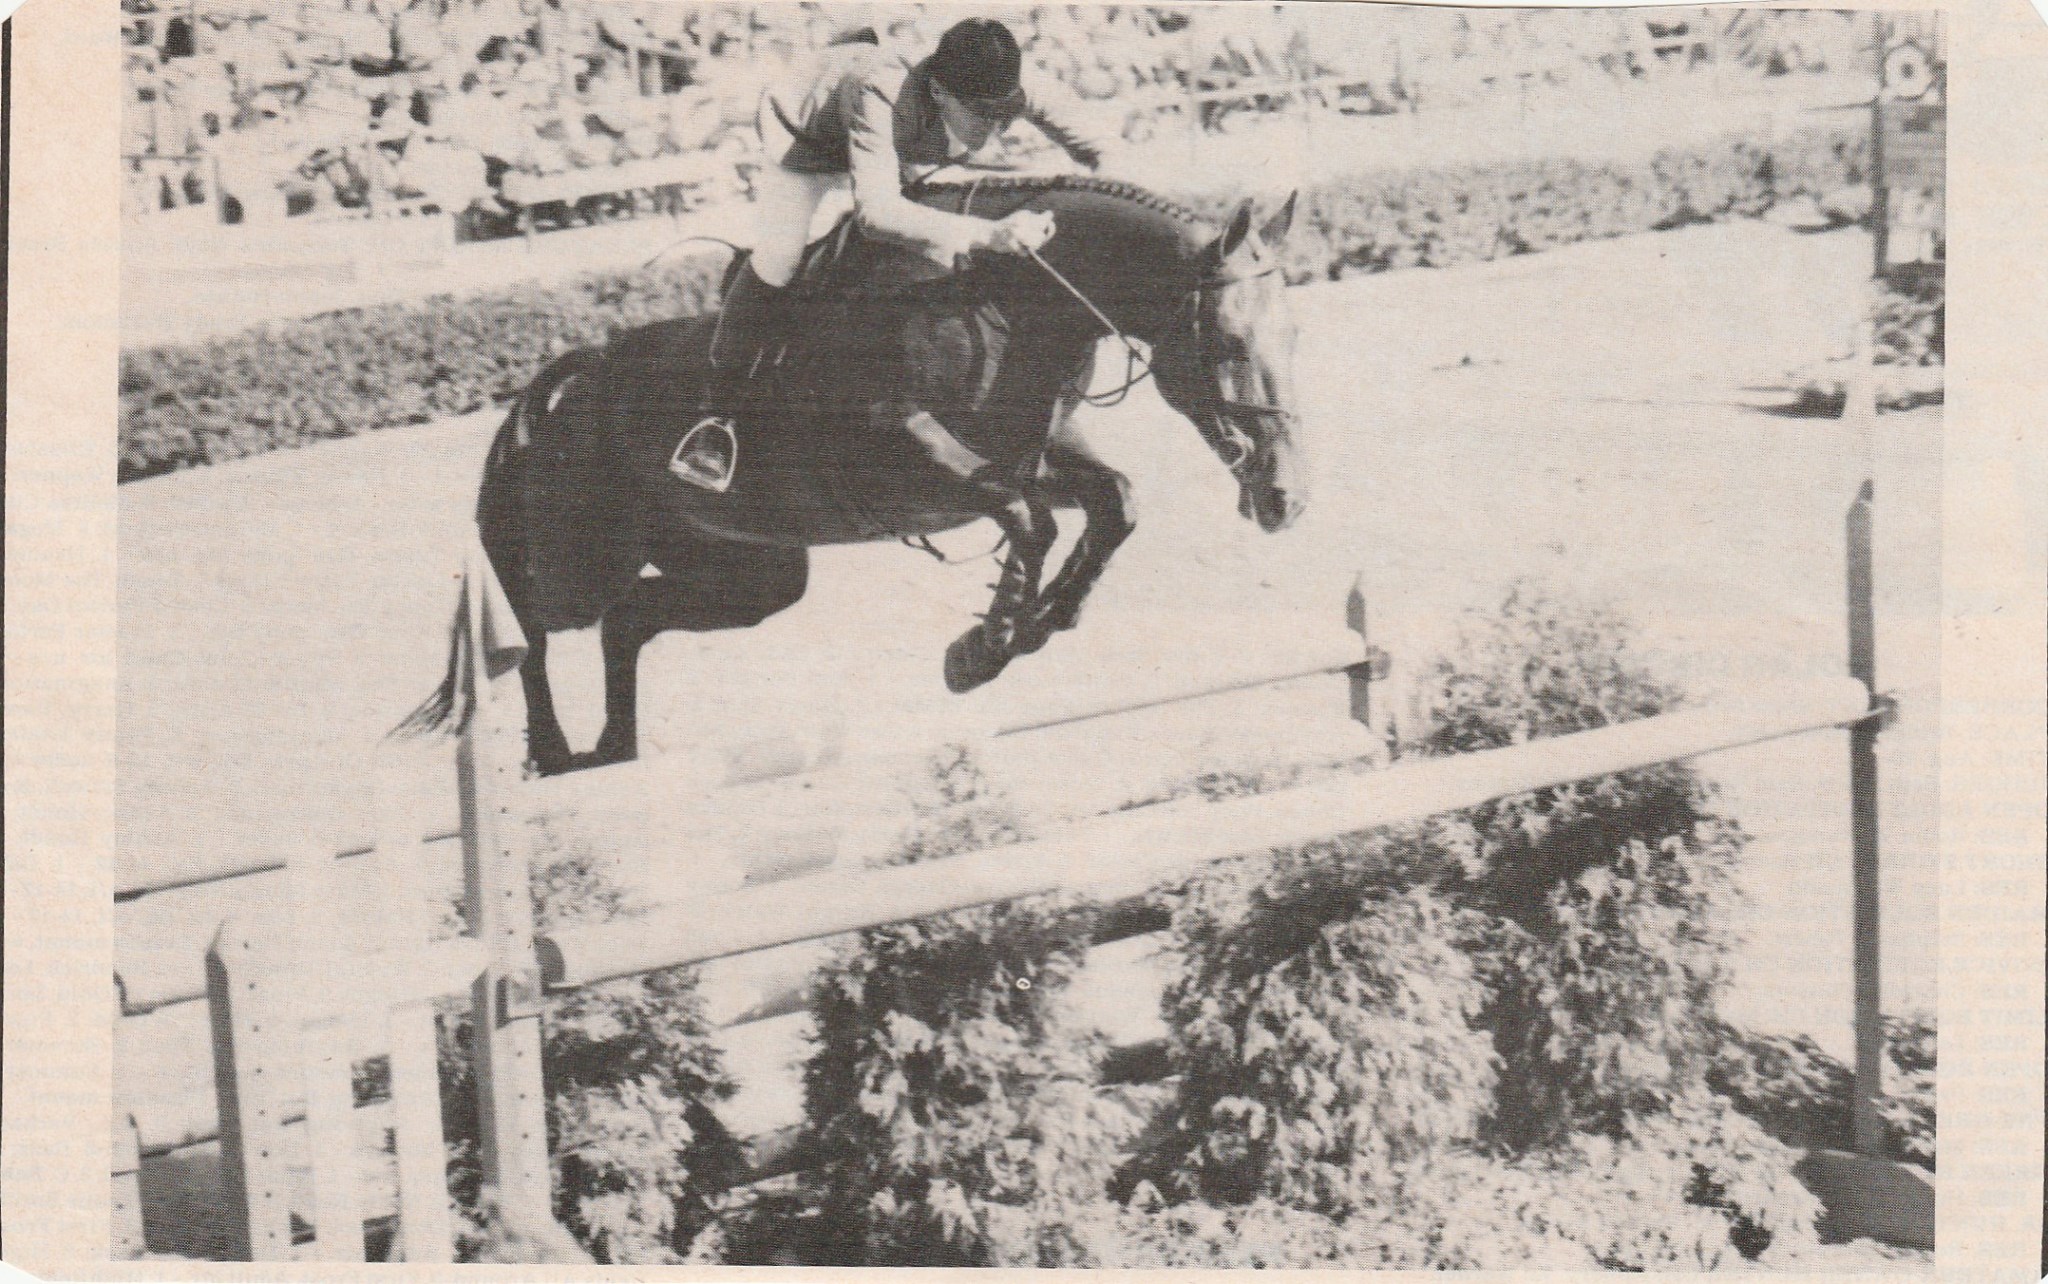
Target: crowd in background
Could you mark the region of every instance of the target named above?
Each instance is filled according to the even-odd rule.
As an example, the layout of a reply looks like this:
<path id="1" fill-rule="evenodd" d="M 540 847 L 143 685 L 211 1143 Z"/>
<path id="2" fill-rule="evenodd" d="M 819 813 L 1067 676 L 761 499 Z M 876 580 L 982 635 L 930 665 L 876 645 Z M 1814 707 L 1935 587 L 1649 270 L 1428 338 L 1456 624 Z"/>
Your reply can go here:
<path id="1" fill-rule="evenodd" d="M 642 0 L 124 0 L 127 70 L 124 158 L 130 216 L 193 208 L 230 222 L 430 206 L 449 212 L 502 209 L 506 174 L 546 175 L 707 153 L 744 158 L 760 86 L 779 69 L 855 26 L 868 26 L 907 59 L 929 51 L 951 13 L 917 6 L 695 4 Z M 1248 3 L 1184 9 L 1157 6 L 1019 7 L 1006 12 L 1030 60 L 1141 132 L 1162 112 L 1181 112 L 1208 129 L 1279 104 L 1276 95 L 1219 96 L 1235 86 L 1311 81 L 1320 101 L 1345 111 L 1382 112 L 1453 105 L 1515 85 L 1623 81 L 1710 66 L 1767 75 L 1840 67 L 1859 56 L 1854 15 L 1819 11 L 1609 10 L 1605 11 L 1379 9 L 1342 22 L 1326 9 Z"/>

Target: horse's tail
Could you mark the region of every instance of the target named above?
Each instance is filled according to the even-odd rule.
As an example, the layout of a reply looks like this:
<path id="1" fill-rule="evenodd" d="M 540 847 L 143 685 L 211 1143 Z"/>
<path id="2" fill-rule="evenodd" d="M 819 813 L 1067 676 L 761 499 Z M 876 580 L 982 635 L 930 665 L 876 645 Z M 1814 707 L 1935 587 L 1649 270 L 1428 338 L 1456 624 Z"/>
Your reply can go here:
<path id="1" fill-rule="evenodd" d="M 473 650 L 467 618 L 468 587 L 465 582 L 451 623 L 447 667 L 443 678 L 435 690 L 385 735 L 388 741 L 406 741 L 432 736 L 455 736 L 466 730 L 474 714 L 475 698 L 465 691 L 467 674 L 473 670 Z"/>
<path id="2" fill-rule="evenodd" d="M 480 542 L 467 555 L 451 623 L 446 670 L 436 689 L 387 733 L 386 740 L 404 741 L 426 737 L 459 735 L 468 729 L 476 710 L 477 634 L 483 633 L 493 676 L 523 656 L 526 640 L 485 545 Z M 587 368 L 581 354 L 573 353 L 549 366 L 515 401 L 486 459 L 485 502 L 480 505 L 479 525 L 491 518 L 489 496 L 494 477 L 499 478 L 531 441 L 531 423 L 535 407 L 554 395 L 567 379 Z M 481 628 L 472 629 L 470 615 L 473 606 L 484 613 Z"/>
<path id="3" fill-rule="evenodd" d="M 460 735 L 470 727 L 485 687 L 492 680 L 520 666 L 526 656 L 526 635 L 487 555 L 478 546 L 465 561 L 458 598 L 451 620 L 445 674 L 435 690 L 387 734 L 387 739 L 403 741 L 433 735 Z"/>

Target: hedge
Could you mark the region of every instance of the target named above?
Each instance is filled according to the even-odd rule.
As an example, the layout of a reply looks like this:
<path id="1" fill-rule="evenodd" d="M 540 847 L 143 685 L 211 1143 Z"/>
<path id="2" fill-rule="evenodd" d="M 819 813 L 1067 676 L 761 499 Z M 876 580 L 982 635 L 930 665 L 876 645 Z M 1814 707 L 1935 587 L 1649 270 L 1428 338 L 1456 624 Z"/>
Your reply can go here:
<path id="1" fill-rule="evenodd" d="M 588 274 L 565 282 L 340 311 L 275 323 L 197 343 L 133 349 L 122 354 L 119 481 L 324 440 L 477 411 L 513 397 L 554 355 L 603 340 L 616 328 L 702 311 L 715 297 L 722 256 L 700 256 L 643 269 Z M 1295 282 L 1415 266 L 1446 266 L 1721 218 L 1758 215 L 1780 199 L 1829 193 L 1863 178 L 1862 139 L 1814 130 L 1766 146 L 1742 139 L 1667 151 L 1640 163 L 1523 162 L 1458 168 L 1365 172 L 1310 189 L 1289 250 L 1289 276 Z"/>
<path id="2" fill-rule="evenodd" d="M 1936 275 L 1916 280 L 1886 281 L 1880 288 L 1875 319 L 1875 360 L 1877 364 L 1909 366 L 1937 366 L 1945 363 L 1945 276 Z"/>

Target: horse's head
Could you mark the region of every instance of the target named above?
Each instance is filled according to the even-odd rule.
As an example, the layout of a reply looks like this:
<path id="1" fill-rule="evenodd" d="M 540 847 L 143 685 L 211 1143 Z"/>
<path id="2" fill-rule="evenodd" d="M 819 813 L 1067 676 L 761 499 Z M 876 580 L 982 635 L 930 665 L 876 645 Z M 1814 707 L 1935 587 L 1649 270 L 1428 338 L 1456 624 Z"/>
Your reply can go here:
<path id="1" fill-rule="evenodd" d="M 1221 235 L 1199 252 L 1188 304 L 1156 345 L 1153 369 L 1161 394 L 1170 405 L 1194 423 L 1240 484 L 1240 513 L 1271 533 L 1283 530 L 1299 516 L 1307 501 L 1307 472 L 1297 418 L 1293 367 L 1296 327 L 1279 270 L 1279 252 L 1293 221 L 1295 198 L 1291 195 L 1280 211 L 1253 232 L 1253 202 L 1241 203 Z"/>

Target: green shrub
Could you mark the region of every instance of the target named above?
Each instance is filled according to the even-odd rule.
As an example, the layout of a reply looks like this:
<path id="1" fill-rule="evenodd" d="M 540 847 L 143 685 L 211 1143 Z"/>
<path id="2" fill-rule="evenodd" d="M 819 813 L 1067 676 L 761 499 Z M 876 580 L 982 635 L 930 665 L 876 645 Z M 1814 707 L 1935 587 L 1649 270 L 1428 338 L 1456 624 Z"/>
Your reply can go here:
<path id="1" fill-rule="evenodd" d="M 1881 283 L 1874 324 L 1875 361 L 1879 364 L 1910 366 L 1942 365 L 1945 361 L 1945 277 L 1937 274 L 1911 280 L 1887 280 Z"/>
<path id="2" fill-rule="evenodd" d="M 1778 1139 L 1801 1149 L 1854 1149 L 1852 1070 L 1823 1051 L 1808 1036 L 1763 1036 L 1728 1030 L 1711 1075 L 1714 1088 Z M 1931 1015 L 1884 1016 L 1886 1055 L 1879 1112 L 1885 1123 L 1886 1154 L 1892 1159 L 1934 1170 L 1936 1163 L 1936 1029 Z"/>
<path id="3" fill-rule="evenodd" d="M 1372 844 L 1350 852 L 1324 848 L 1284 855 L 1277 880 L 1251 892 L 1251 904 L 1218 904 L 1210 884 L 1200 885 L 1176 916 L 1176 939 L 1190 964 L 1164 996 L 1175 1064 L 1183 1068 L 1175 1139 L 1182 1165 L 1166 1180 L 1210 1200 L 1237 1204 L 1264 1194 L 1308 1211 L 1343 1214 L 1379 1201 L 1408 1160 L 1474 1136 L 1495 1092 L 1495 1058 L 1485 1034 L 1472 1027 L 1486 995 L 1457 936 L 1474 928 L 1427 890 L 1386 891 L 1368 877 L 1345 879 L 1349 856 L 1372 857 Z M 1222 899 L 1237 903 L 1241 889 L 1226 883 Z"/>
<path id="4" fill-rule="evenodd" d="M 1851 1070 L 1827 1054 L 1808 1036 L 1755 1035 L 1731 1028 L 1727 1030 L 1709 1076 L 1714 1089 L 1781 1141 L 1803 1148 L 1848 1149 L 1853 1143 L 1851 1107 L 1854 1090 Z"/>
<path id="5" fill-rule="evenodd" d="M 1883 1019 L 1887 1058 L 1884 1098 L 1879 1109 L 1887 1125 L 1887 1141 L 1894 1157 L 1934 1170 L 1936 1166 L 1936 1028 L 1931 1014 L 1920 1013 Z"/>
<path id="6" fill-rule="evenodd" d="M 278 322 L 196 344 L 135 349 L 122 354 L 120 385 L 122 416 L 120 475 L 122 480 L 405 424 L 416 424 L 490 408 L 517 395 L 556 355 L 603 341 L 615 330 L 702 311 L 716 298 L 722 258 L 698 256 L 628 273 L 587 274 L 562 283 L 466 297 L 436 296 L 417 303 L 392 303 Z"/>
<path id="7" fill-rule="evenodd" d="M 641 270 L 590 274 L 559 284 L 348 310 L 277 323 L 199 343 L 131 349 L 121 355 L 118 479 L 123 480 L 480 410 L 514 397 L 552 358 L 571 348 L 602 342 L 613 329 L 704 311 L 716 294 L 723 258 L 699 256 Z M 1789 196 L 1829 192 L 1861 177 L 1860 141 L 1815 131 L 1776 141 L 1768 149 L 1741 140 L 1671 151 L 1637 164 L 1587 164 L 1563 160 L 1444 170 L 1376 171 L 1349 176 L 1309 190 L 1289 246 L 1287 274 L 1296 282 L 1413 266 L 1445 266 L 1730 216 L 1752 215 Z"/>
<path id="8" fill-rule="evenodd" d="M 1076 898 L 1050 895 L 862 932 L 821 972 L 812 1003 L 816 1048 L 805 1070 L 805 1151 L 819 1162 L 801 1178 L 797 1196 L 760 1200 L 736 1211 L 722 1231 L 724 1260 L 741 1263 L 774 1260 L 850 1266 L 1052 1266 L 1076 1263 L 1069 1211 L 1100 1199 L 1120 1151 L 1140 1122 L 1119 1094 L 1096 1086 L 1101 1040 L 1070 1022 L 1062 1000 L 1091 939 L 1094 914 Z M 966 757 L 942 762 L 923 823 L 891 863 L 917 863 L 1021 838 L 1009 810 L 984 796 L 985 783 Z"/>
<path id="9" fill-rule="evenodd" d="M 549 1152 L 553 1159 L 553 1214 L 600 1263 L 677 1263 L 712 1216 L 713 1201 L 746 1173 L 745 1154 L 710 1109 L 735 1091 L 715 1048 L 692 970 L 678 969 L 582 989 L 549 999 L 542 1024 Z M 444 1020 L 441 1055 L 443 1115 L 450 1142 L 452 1191 L 467 1224 L 462 1247 L 467 1256 L 493 1251 L 479 1164 L 475 1086 L 470 1059 L 471 1027 L 466 1010 Z M 537 868 L 534 886 L 535 912 L 540 929 L 610 919 L 634 909 L 587 855 L 571 854 Z"/>
<path id="10" fill-rule="evenodd" d="M 1587 1135 L 1517 1156 L 1489 1155 L 1461 1145 L 1418 1157 L 1389 1171 L 1372 1200 L 1338 1215 L 1263 1195 L 1238 1204 L 1194 1200 L 1165 1206 L 1148 1187 L 1125 1205 L 1105 1208 L 1084 1225 L 1083 1239 L 1099 1266 L 1137 1267 L 1557 1270 L 1702 1270 L 1729 1266 L 1761 1250 L 1775 1233 L 1801 1234 L 1813 1217 L 1811 1196 L 1789 1177 L 1752 1190 L 1742 1184 L 1754 1171 L 1789 1169 L 1793 1154 L 1720 1103 L 1707 1102 L 1634 1123 L 1621 1138 Z"/>
<path id="11" fill-rule="evenodd" d="M 1175 915 L 1174 941 L 1187 962 L 1165 1003 L 1179 1083 L 1173 1123 L 1135 1170 L 1168 1198 L 1242 1207 L 1262 1200 L 1342 1224 L 1334 1239 L 1287 1221 L 1289 1252 L 1367 1252 L 1357 1264 L 1522 1265 L 1577 1259 L 1620 1268 L 1693 1267 L 1760 1252 L 1778 1235 L 1810 1235 L 1815 1206 L 1790 1172 L 1795 1155 L 1714 1093 L 1709 1077 L 1724 1030 L 1716 1015 L 1741 831 L 1712 811 L 1712 793 L 1686 766 L 1672 765 L 1517 796 L 1398 830 L 1348 837 L 1222 867 L 1196 886 Z M 1433 670 L 1434 731 L 1407 753 L 1463 754 L 1630 720 L 1670 709 L 1677 699 L 1632 657 L 1619 619 L 1520 583 Z M 1376 1249 L 1359 1237 L 1357 1218 L 1382 1222 Z"/>

